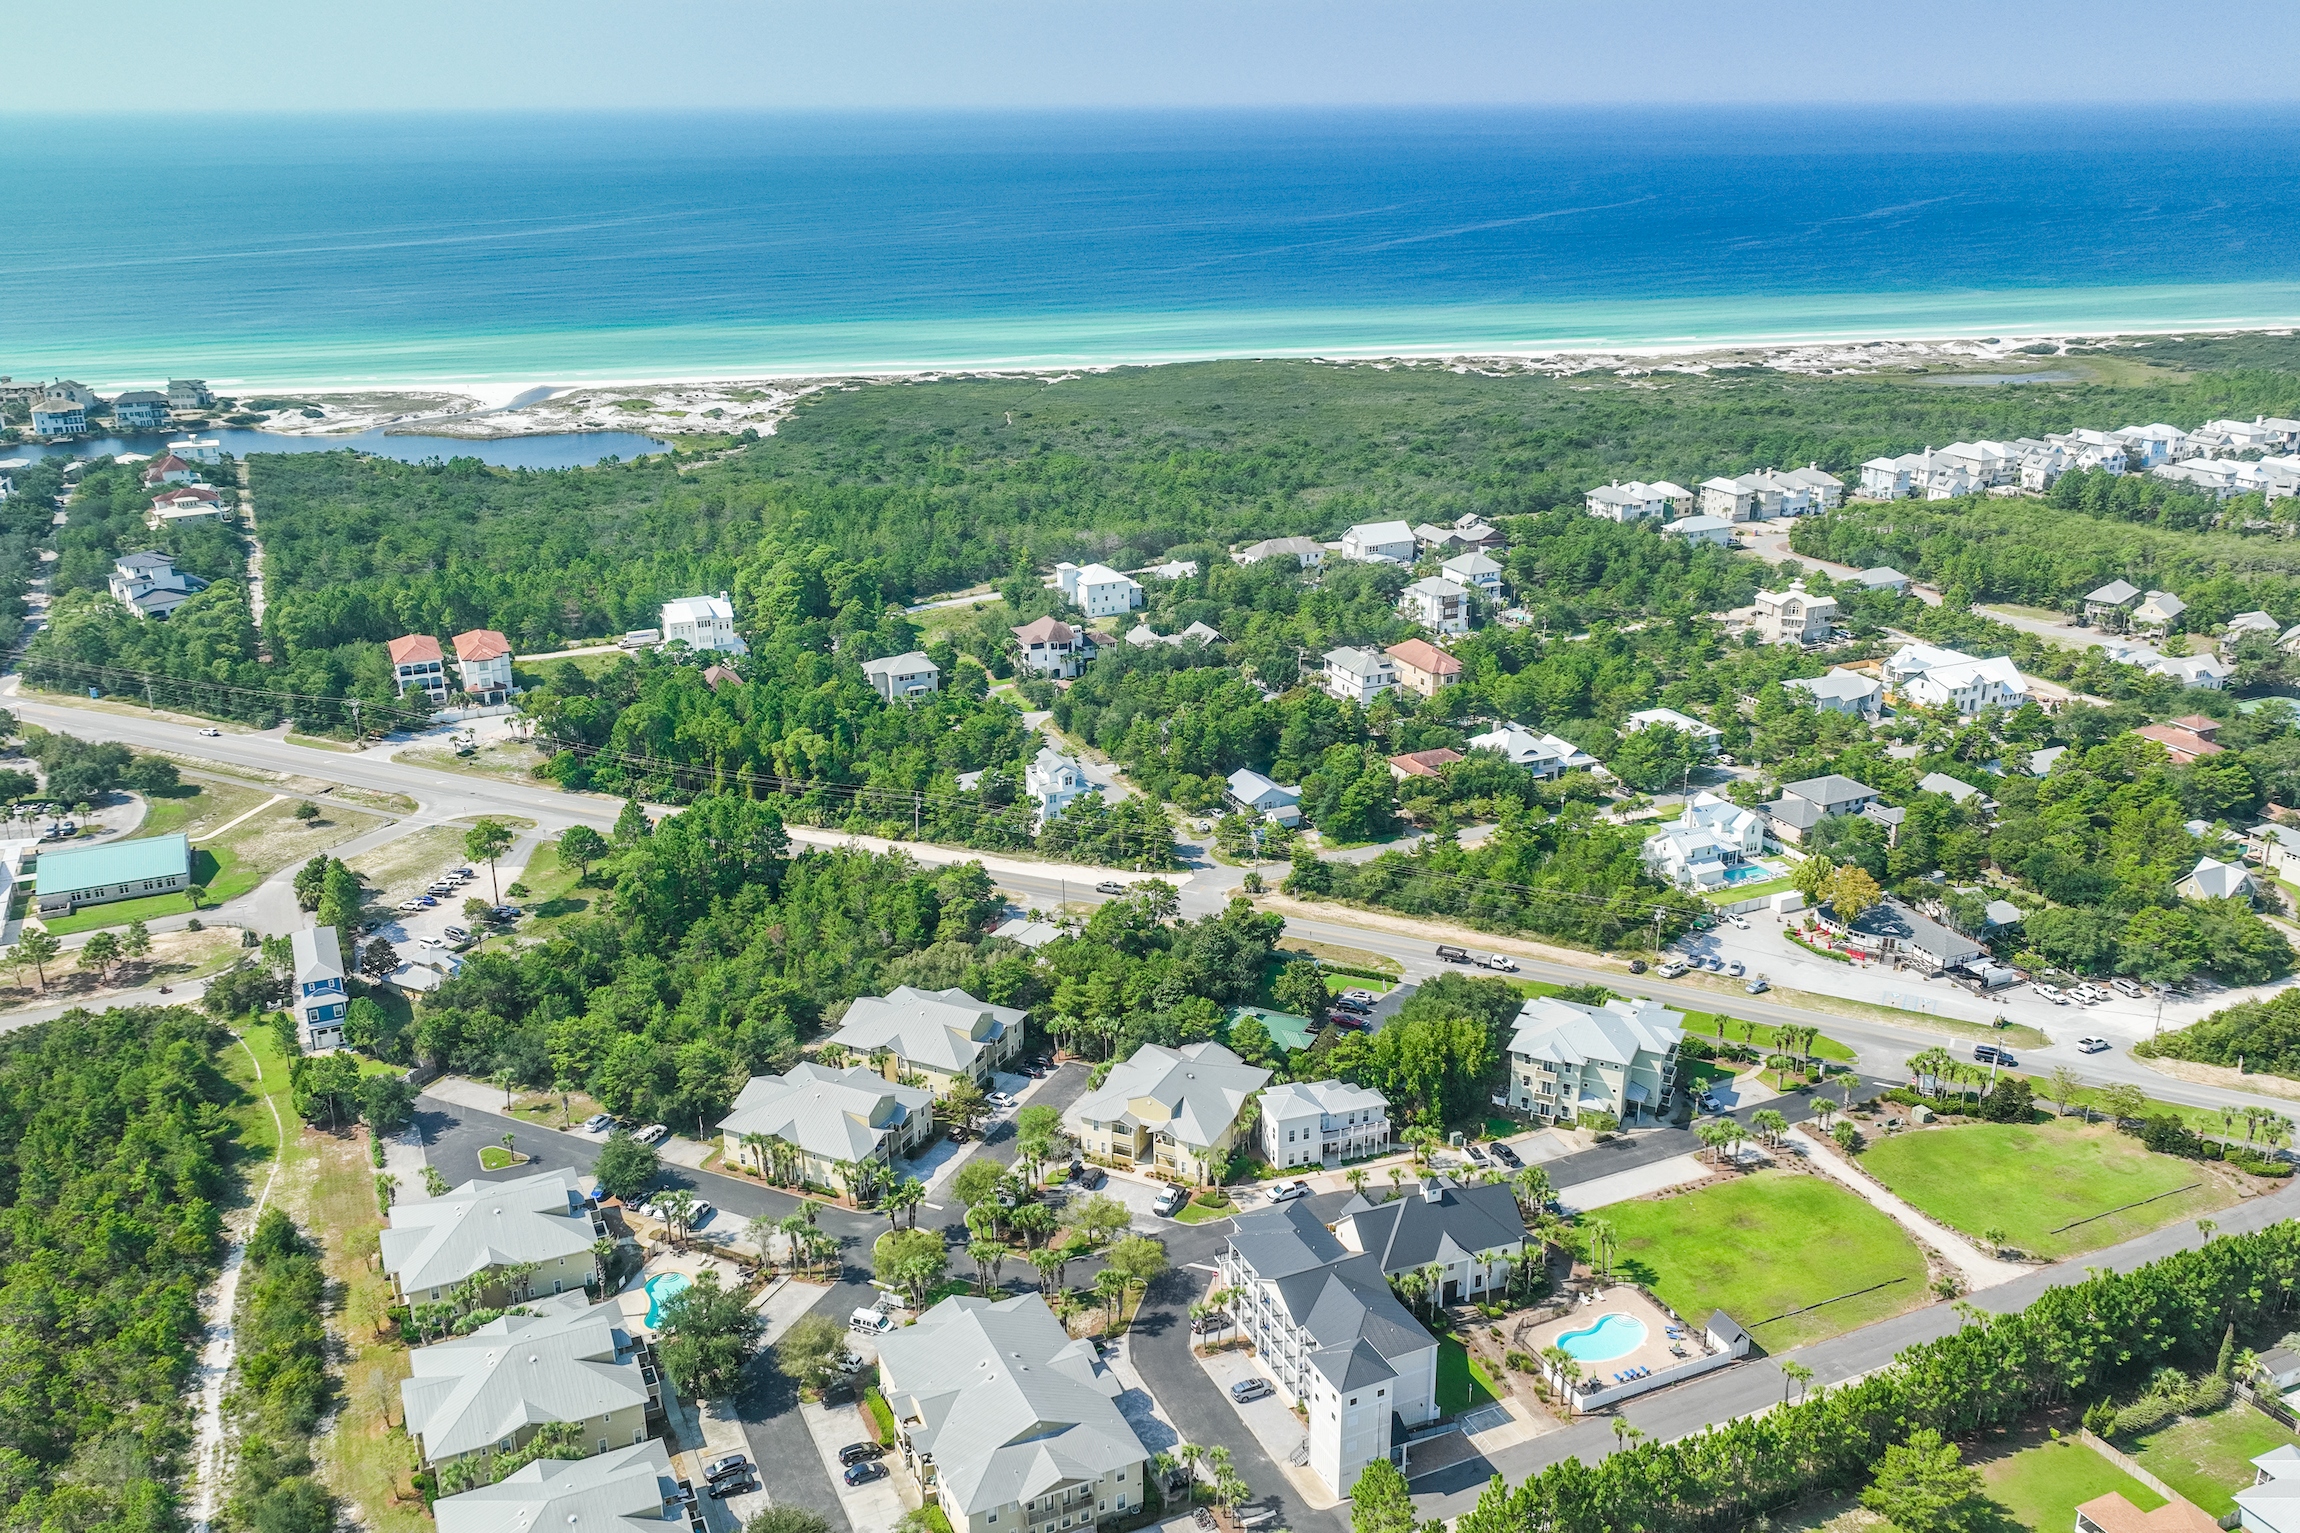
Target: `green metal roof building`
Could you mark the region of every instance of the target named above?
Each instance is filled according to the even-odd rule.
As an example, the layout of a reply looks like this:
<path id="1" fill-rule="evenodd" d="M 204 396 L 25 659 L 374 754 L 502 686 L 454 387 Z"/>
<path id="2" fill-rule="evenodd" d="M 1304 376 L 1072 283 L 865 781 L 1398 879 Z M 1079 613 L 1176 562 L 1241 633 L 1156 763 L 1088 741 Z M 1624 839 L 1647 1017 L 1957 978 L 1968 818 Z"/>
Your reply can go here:
<path id="1" fill-rule="evenodd" d="M 1235 1007 L 1230 1012 L 1227 1019 L 1232 1025 L 1244 1018 L 1252 1018 L 1262 1025 L 1276 1047 L 1288 1053 L 1297 1052 L 1311 1046 L 1317 1036 L 1318 1024 L 1303 1016 L 1255 1007 Z"/>
<path id="2" fill-rule="evenodd" d="M 186 835 L 177 834 L 113 842 L 78 850 L 59 850 L 41 853 L 36 864 L 36 909 L 41 916 L 64 914 L 85 906 L 181 891 L 190 886 L 190 849 Z"/>

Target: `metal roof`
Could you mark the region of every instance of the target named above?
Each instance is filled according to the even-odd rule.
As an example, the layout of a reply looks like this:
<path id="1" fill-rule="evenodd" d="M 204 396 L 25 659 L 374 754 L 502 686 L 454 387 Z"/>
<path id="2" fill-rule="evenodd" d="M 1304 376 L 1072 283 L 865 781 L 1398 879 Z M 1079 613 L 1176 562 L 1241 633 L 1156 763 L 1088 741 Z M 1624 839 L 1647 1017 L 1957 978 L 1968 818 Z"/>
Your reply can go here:
<path id="1" fill-rule="evenodd" d="M 113 842 L 83 849 L 45 852 L 38 857 L 36 872 L 38 891 L 43 896 L 72 893 L 139 881 L 189 876 L 190 849 L 187 837 L 182 832 L 168 835 Z"/>

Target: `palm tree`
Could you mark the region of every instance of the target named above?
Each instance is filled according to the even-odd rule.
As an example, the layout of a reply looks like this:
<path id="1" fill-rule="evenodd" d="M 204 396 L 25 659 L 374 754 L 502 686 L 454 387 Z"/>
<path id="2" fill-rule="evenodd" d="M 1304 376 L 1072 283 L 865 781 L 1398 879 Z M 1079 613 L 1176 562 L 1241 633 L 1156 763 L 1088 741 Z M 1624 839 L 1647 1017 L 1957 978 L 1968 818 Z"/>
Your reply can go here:
<path id="1" fill-rule="evenodd" d="M 1488 1293 L 1507 1292 L 1512 1270 L 1518 1259 L 1510 1252 L 1495 1249 L 1481 1253 L 1480 1262 L 1486 1267 L 1488 1274 Z"/>
<path id="2" fill-rule="evenodd" d="M 763 1178 L 766 1174 L 766 1160 L 769 1137 L 761 1131 L 744 1132 L 739 1138 L 740 1149 L 749 1156 L 752 1165 Z"/>
<path id="3" fill-rule="evenodd" d="M 1003 1242 L 979 1238 L 969 1242 L 966 1248 L 967 1255 L 977 1264 L 977 1292 L 987 1296 L 994 1282 L 994 1267 L 1002 1264 L 1008 1249 Z"/>
<path id="4" fill-rule="evenodd" d="M 606 1292 L 609 1279 L 609 1265 L 617 1248 L 617 1242 L 609 1237 L 601 1237 L 593 1242 L 590 1248 L 597 1267 L 599 1285 L 603 1297 Z"/>
<path id="5" fill-rule="evenodd" d="M 1610 1221 L 1595 1216 L 1583 1220 L 1581 1226 L 1585 1242 L 1586 1257 L 1592 1269 L 1602 1280 L 1611 1278 L 1613 1262 L 1617 1254 L 1617 1231 Z"/>
<path id="6" fill-rule="evenodd" d="M 1790 1386 L 1794 1384 L 1801 1398 L 1815 1373 L 1811 1368 L 1793 1360 L 1786 1360 L 1780 1365 L 1784 1378 L 1783 1405 L 1787 1405 Z"/>
<path id="7" fill-rule="evenodd" d="M 1387 1174 L 1392 1186 L 1392 1201 L 1400 1195 L 1399 1188 L 1404 1175 L 1403 1168 L 1393 1165 L 1388 1168 Z"/>
<path id="8" fill-rule="evenodd" d="M 1062 1274 L 1068 1258 L 1052 1245 L 1028 1252 L 1025 1258 L 1036 1271 L 1042 1297 L 1049 1297 L 1060 1288 Z"/>
<path id="9" fill-rule="evenodd" d="M 1173 1456 L 1194 1485 L 1197 1478 L 1197 1468 L 1200 1461 L 1205 1457 L 1206 1451 L 1202 1446 L 1187 1442 L 1180 1442 L 1173 1450 Z"/>
<path id="10" fill-rule="evenodd" d="M 1516 1198 L 1523 1212 L 1538 1215 L 1547 1205 L 1553 1192 L 1550 1176 L 1540 1166 L 1528 1165 L 1519 1170 L 1512 1180 Z"/>
<path id="11" fill-rule="evenodd" d="M 666 1226 L 675 1245 L 683 1242 L 688 1231 L 697 1200 L 693 1192 L 683 1189 L 675 1189 L 659 1201 L 658 1206 L 663 1212 Z"/>
<path id="12" fill-rule="evenodd" d="M 1788 1126 L 1785 1116 L 1774 1108 L 1760 1109 L 1752 1115 L 1752 1121 L 1768 1145 L 1778 1145 L 1785 1134 Z"/>
<path id="13" fill-rule="evenodd" d="M 1125 1274 L 1106 1268 L 1095 1275 L 1094 1288 L 1104 1307 L 1107 1327 L 1114 1329 L 1129 1286 Z"/>
<path id="14" fill-rule="evenodd" d="M 1644 1432 L 1630 1424 L 1624 1416 L 1616 1415 L 1612 1421 L 1612 1429 L 1616 1439 L 1617 1451 L 1625 1447 L 1631 1442 L 1645 1436 Z"/>
<path id="15" fill-rule="evenodd" d="M 1421 1269 L 1433 1319 L 1437 1308 L 1443 1303 L 1444 1279 L 1445 1268 L 1433 1262 L 1424 1265 Z"/>
<path id="16" fill-rule="evenodd" d="M 1361 1167 L 1351 1168 L 1346 1174 L 1345 1180 L 1354 1194 L 1362 1197 L 1368 1178 L 1367 1172 Z"/>

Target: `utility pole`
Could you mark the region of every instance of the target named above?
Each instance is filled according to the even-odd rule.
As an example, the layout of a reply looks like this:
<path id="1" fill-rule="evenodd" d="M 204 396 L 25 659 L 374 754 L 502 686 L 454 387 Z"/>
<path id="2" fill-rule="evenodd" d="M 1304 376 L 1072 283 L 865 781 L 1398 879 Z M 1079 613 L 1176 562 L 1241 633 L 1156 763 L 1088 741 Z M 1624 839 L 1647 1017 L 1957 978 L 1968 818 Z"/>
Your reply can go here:
<path id="1" fill-rule="evenodd" d="M 151 680 L 148 676 L 145 681 L 145 686 L 147 694 L 147 705 L 148 711 L 155 711 L 155 706 L 153 699 L 153 689 Z"/>
<path id="2" fill-rule="evenodd" d="M 361 700 L 356 697 L 349 699 L 349 703 L 353 716 L 355 732 L 355 740 L 361 737 L 360 716 Z"/>

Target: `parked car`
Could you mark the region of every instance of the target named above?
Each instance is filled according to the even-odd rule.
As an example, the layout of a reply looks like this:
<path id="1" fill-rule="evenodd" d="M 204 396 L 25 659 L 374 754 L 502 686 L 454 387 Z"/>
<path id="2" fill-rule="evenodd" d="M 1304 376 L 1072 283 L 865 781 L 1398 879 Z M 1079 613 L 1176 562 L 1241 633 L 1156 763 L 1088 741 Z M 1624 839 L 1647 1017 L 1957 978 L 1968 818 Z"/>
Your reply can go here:
<path id="1" fill-rule="evenodd" d="M 643 1126 L 632 1137 L 641 1144 L 652 1145 L 667 1137 L 669 1133 L 667 1126 L 657 1123 Z"/>
<path id="2" fill-rule="evenodd" d="M 1522 1168 L 1523 1161 L 1508 1143 L 1497 1141 L 1489 1147 L 1492 1157 L 1501 1164 L 1512 1169 Z"/>
<path id="3" fill-rule="evenodd" d="M 840 1373 L 851 1374 L 863 1367 L 863 1360 L 857 1355 L 851 1352 L 845 1352 L 831 1365 Z"/>
<path id="4" fill-rule="evenodd" d="M 698 1200 L 694 1205 L 686 1222 L 690 1229 L 699 1228 L 711 1219 L 715 1212 L 715 1206 L 707 1200 Z"/>
<path id="5" fill-rule="evenodd" d="M 2104 1038 L 2093 1036 L 2080 1037 L 2077 1043 L 2080 1053 L 2091 1054 L 2106 1051 L 2111 1046 Z"/>
<path id="6" fill-rule="evenodd" d="M 1265 1378 L 1253 1377 L 1234 1382 L 1228 1390 L 1234 1402 L 1243 1404 L 1269 1397 L 1275 1393 L 1274 1386 Z"/>
<path id="7" fill-rule="evenodd" d="M 1671 959 L 1662 963 L 1657 971 L 1660 978 L 1673 979 L 1683 976 L 1687 971 L 1687 964 L 1679 959 Z"/>
<path id="8" fill-rule="evenodd" d="M 610 1114 L 600 1113 L 587 1118 L 583 1125 L 585 1130 L 597 1133 L 606 1133 L 614 1127 L 614 1119 Z"/>
<path id="9" fill-rule="evenodd" d="M 2129 998 L 2138 999 L 2143 995 L 2142 987 L 2130 978 L 2117 977 L 2110 981 L 2111 988 Z"/>
<path id="10" fill-rule="evenodd" d="M 1103 880 L 1096 885 L 1096 893 L 1108 895 L 1123 895 L 1126 891 L 1125 886 L 1122 882 L 1115 880 Z"/>
<path id="11" fill-rule="evenodd" d="M 2044 982 L 2038 982 L 2032 986 L 2035 994 L 2053 1004 L 2064 1006 L 2070 1003 L 2068 995 L 2057 987 Z"/>
<path id="12" fill-rule="evenodd" d="M 1297 1178 L 1275 1184 L 1267 1191 L 1268 1200 L 1273 1204 L 1309 1195 L 1310 1190 L 1305 1181 Z"/>
<path id="13" fill-rule="evenodd" d="M 1011 1109 L 1017 1105 L 1018 1099 L 1005 1091 L 995 1089 L 985 1093 L 985 1100 L 996 1110 L 1003 1111 Z"/>
<path id="14" fill-rule="evenodd" d="M 1726 970 L 1727 974 L 1732 977 L 1741 977 L 1746 973 L 1744 964 L 1738 960 L 1728 963 Z"/>
<path id="15" fill-rule="evenodd" d="M 200 738 L 220 738 L 222 733 L 221 729 L 212 727 L 204 727 L 197 731 Z"/>
<path id="16" fill-rule="evenodd" d="M 1984 1064 L 1995 1064 L 2007 1067 L 2016 1065 L 2017 1061 L 2010 1051 L 2000 1046 L 1987 1044 L 1976 1044 L 1973 1050 L 1973 1057 L 1976 1062 Z"/>
<path id="17" fill-rule="evenodd" d="M 875 1461 L 864 1461 L 848 1467 L 842 1477 L 846 1485 L 853 1487 L 869 1483 L 887 1477 L 888 1471 L 883 1464 Z"/>
<path id="18" fill-rule="evenodd" d="M 1724 972 L 1725 962 L 1720 956 L 1710 955 L 1705 959 L 1705 966 L 1711 972 Z"/>
<path id="19" fill-rule="evenodd" d="M 1101 1167 L 1087 1166 L 1077 1179 L 1078 1185 L 1090 1191 L 1101 1189 L 1108 1182 L 1108 1175 Z"/>
<path id="20" fill-rule="evenodd" d="M 740 1453 L 734 1453 L 711 1460 L 704 1464 L 703 1471 L 706 1479 L 715 1481 L 748 1467 L 746 1456 Z"/>
<path id="21" fill-rule="evenodd" d="M 476 873 L 472 868 L 465 866 L 453 870 L 446 876 L 459 882 L 468 882 L 476 879 Z"/>
<path id="22" fill-rule="evenodd" d="M 1361 1007 L 1371 1007 L 1377 1005 L 1380 998 L 1376 993 L 1362 987 L 1345 990 L 1337 999 L 1342 1002 Z"/>
<path id="23" fill-rule="evenodd" d="M 439 903 L 437 897 L 427 894 L 416 896 L 412 903 L 421 908 L 434 908 Z"/>
<path id="24" fill-rule="evenodd" d="M 747 1494 L 756 1491 L 759 1487 L 747 1464 L 740 1473 L 720 1480 L 710 1482 L 706 1493 L 710 1499 L 724 1500 L 737 1495 Z"/>
<path id="25" fill-rule="evenodd" d="M 1632 959 L 1629 965 L 1630 973 L 1635 974 L 1642 974 L 1646 972 L 1648 967 L 1645 961 L 1641 959 Z"/>
<path id="26" fill-rule="evenodd" d="M 1750 995 L 1757 995 L 1765 993 L 1770 987 L 1766 978 L 1762 976 L 1757 976 L 1750 979 L 1744 987 L 1746 993 Z"/>
<path id="27" fill-rule="evenodd" d="M 886 1451 L 883 1446 L 875 1442 L 856 1442 L 840 1449 L 839 1458 L 842 1467 L 880 1458 Z"/>
<path id="28" fill-rule="evenodd" d="M 964 1143 L 972 1138 L 972 1132 L 965 1124 L 953 1123 L 948 1126 L 947 1137 L 953 1143 Z"/>
<path id="29" fill-rule="evenodd" d="M 1727 917 L 1732 925 L 1741 930 L 1749 930 L 1749 924 L 1740 914 L 1732 914 Z"/>
<path id="30" fill-rule="evenodd" d="M 449 925 L 443 928 L 446 937 L 452 941 L 462 941 L 468 939 L 471 934 L 467 929 L 457 925 Z"/>
<path id="31" fill-rule="evenodd" d="M 1190 1195 L 1185 1188 L 1169 1186 L 1160 1191 L 1152 1205 L 1154 1213 L 1161 1217 L 1172 1217 L 1188 1204 Z"/>

